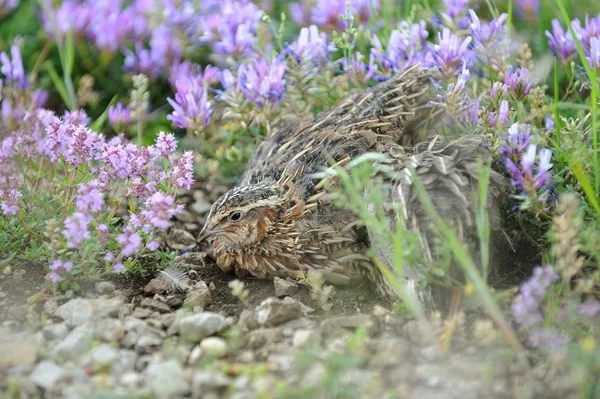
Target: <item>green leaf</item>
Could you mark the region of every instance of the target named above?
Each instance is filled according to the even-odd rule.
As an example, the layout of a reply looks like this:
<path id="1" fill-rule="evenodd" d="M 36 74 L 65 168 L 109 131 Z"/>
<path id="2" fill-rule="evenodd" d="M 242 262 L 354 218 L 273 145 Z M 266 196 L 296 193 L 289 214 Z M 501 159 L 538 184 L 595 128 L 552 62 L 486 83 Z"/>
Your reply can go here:
<path id="1" fill-rule="evenodd" d="M 69 105 L 69 98 L 64 82 L 60 78 L 58 74 L 50 61 L 46 61 L 45 65 L 56 90 L 59 94 L 64 102 Z"/>
<path id="2" fill-rule="evenodd" d="M 74 41 L 73 36 L 72 29 L 69 29 L 66 34 L 65 39 L 65 49 L 64 72 L 65 76 L 71 76 L 73 68 L 75 56 L 74 45 Z"/>

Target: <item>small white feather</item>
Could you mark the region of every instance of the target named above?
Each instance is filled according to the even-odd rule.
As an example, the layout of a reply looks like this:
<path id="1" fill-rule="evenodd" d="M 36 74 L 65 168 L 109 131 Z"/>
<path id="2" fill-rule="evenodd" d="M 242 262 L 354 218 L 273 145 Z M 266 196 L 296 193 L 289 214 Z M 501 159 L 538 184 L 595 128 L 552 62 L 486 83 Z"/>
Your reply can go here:
<path id="1" fill-rule="evenodd" d="M 169 266 L 164 270 L 160 270 L 157 278 L 165 282 L 167 286 L 170 291 L 187 291 L 190 287 L 189 283 L 189 279 L 185 272 L 178 268 L 173 266 Z"/>

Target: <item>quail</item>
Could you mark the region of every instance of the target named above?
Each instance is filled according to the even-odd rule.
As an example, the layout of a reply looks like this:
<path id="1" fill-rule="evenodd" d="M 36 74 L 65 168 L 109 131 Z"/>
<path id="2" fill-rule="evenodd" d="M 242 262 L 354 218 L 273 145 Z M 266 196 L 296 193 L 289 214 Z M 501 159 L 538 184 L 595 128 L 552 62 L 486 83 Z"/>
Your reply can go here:
<path id="1" fill-rule="evenodd" d="M 329 283 L 342 285 L 367 279 L 386 297 L 395 298 L 394 291 L 367 254 L 377 237 L 358 223 L 353 213 L 335 206 L 322 192 L 322 185 L 315 175 L 334 164 L 343 166 L 362 155 L 373 152 L 391 156 L 400 177 L 389 185 L 389 201 L 402 203 L 403 215 L 390 215 L 390 220 L 403 219 L 408 229 L 419 234 L 421 238 L 419 244 L 424 262 L 435 261 L 435 246 L 429 218 L 419 201 L 413 182 L 415 174 L 424 185 L 438 212 L 453 222 L 453 228 L 464 241 L 476 236 L 474 193 L 477 188 L 477 161 L 491 157 L 484 147 L 484 137 L 472 135 L 450 140 L 441 138 L 445 111 L 432 104 L 432 77 L 436 76 L 436 70 L 415 64 L 386 81 L 361 92 L 349 96 L 330 109 L 315 116 L 306 116 L 276 127 L 258 147 L 236 187 L 223 195 L 213 204 L 198 239 L 210 242 L 217 265 L 223 270 L 235 273 L 238 277 L 253 276 L 261 279 L 294 278 L 309 270 L 320 270 Z M 506 193 L 507 182 L 501 174 L 492 171 L 487 207 L 492 235 L 492 246 L 502 227 L 500 212 Z M 374 253 L 393 271 L 393 249 L 378 245 Z M 408 277 L 419 279 L 418 274 L 407 273 Z"/>

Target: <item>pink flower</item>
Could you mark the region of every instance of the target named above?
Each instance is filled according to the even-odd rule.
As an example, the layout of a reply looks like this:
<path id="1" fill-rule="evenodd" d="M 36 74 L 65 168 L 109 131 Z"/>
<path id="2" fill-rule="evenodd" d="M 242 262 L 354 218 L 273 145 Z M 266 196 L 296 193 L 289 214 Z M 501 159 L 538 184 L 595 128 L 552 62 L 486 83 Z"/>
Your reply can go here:
<path id="1" fill-rule="evenodd" d="M 58 281 L 63 277 L 67 275 L 68 271 L 72 269 L 72 262 L 64 262 L 59 259 L 53 262 L 49 267 L 52 271 L 49 275 L 50 280 L 54 283 Z"/>
<path id="2" fill-rule="evenodd" d="M 65 228 L 63 231 L 64 236 L 67 240 L 67 246 L 70 248 L 79 248 L 84 241 L 90 238 L 90 232 L 89 234 L 88 226 L 91 221 L 91 217 L 81 212 L 75 212 L 73 215 L 65 219 Z"/>
<path id="3" fill-rule="evenodd" d="M 128 225 L 123 231 L 117 238 L 118 243 L 123 247 L 121 253 L 124 257 L 130 256 L 136 253 L 140 250 L 141 241 L 142 241 L 141 237 L 135 233 L 133 229 Z"/>

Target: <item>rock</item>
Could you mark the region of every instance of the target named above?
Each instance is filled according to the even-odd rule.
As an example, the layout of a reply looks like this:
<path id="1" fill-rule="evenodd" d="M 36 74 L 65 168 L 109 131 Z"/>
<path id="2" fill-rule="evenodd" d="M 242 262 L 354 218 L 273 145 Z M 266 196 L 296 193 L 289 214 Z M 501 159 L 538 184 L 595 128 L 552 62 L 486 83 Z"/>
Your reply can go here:
<path id="1" fill-rule="evenodd" d="M 179 212 L 175 214 L 175 218 L 179 221 L 185 223 L 192 223 L 196 222 L 196 220 L 197 216 L 185 209 L 184 209 Z"/>
<path id="2" fill-rule="evenodd" d="M 134 369 L 138 355 L 137 352 L 131 350 L 121 349 L 119 352 L 119 358 L 111 364 L 111 373 L 117 377 L 125 373 Z"/>
<path id="3" fill-rule="evenodd" d="M 204 309 L 208 305 L 212 304 L 212 299 L 210 291 L 208 287 L 205 282 L 201 280 L 196 283 L 188 292 L 184 303 L 185 305 L 196 306 L 200 307 Z"/>
<path id="4" fill-rule="evenodd" d="M 297 293 L 299 289 L 299 286 L 297 282 L 290 280 L 283 279 L 275 277 L 273 281 L 274 285 L 275 296 L 280 297 L 287 296 L 291 296 Z"/>
<path id="5" fill-rule="evenodd" d="M 212 205 L 212 204 L 205 199 L 203 198 L 197 200 L 192 204 L 191 209 L 195 212 L 200 215 L 203 215 L 209 212 Z"/>
<path id="6" fill-rule="evenodd" d="M 137 307 L 136 307 L 132 313 L 132 317 L 135 317 L 141 319 L 145 319 L 151 316 L 153 312 L 153 310 L 147 308 Z"/>
<path id="7" fill-rule="evenodd" d="M 180 263 L 187 265 L 187 269 L 199 269 L 206 265 L 206 259 L 209 255 L 205 252 L 185 252 L 181 257 Z"/>
<path id="8" fill-rule="evenodd" d="M 255 330 L 251 331 L 245 335 L 242 340 L 242 347 L 249 349 L 254 349 L 259 348 L 266 345 L 271 345 L 279 342 L 283 340 L 284 336 L 283 329 L 279 328 L 260 328 Z"/>
<path id="9" fill-rule="evenodd" d="M 24 305 L 18 305 L 10 306 L 7 311 L 7 318 L 12 320 L 21 321 L 25 321 L 28 310 L 28 307 L 25 303 Z"/>
<path id="10" fill-rule="evenodd" d="M 43 308 L 45 313 L 50 316 L 54 315 L 58 307 L 58 305 L 56 301 L 54 300 L 48 300 L 44 303 Z"/>
<path id="11" fill-rule="evenodd" d="M 192 376 L 192 398 L 203 398 L 215 391 L 227 388 L 232 383 L 231 379 L 222 373 L 200 370 Z"/>
<path id="12" fill-rule="evenodd" d="M 162 314 L 158 319 L 160 322 L 163 328 L 168 328 L 172 325 L 176 318 L 176 314 L 174 313 L 165 313 L 167 314 Z"/>
<path id="13" fill-rule="evenodd" d="M 320 337 L 318 333 L 313 330 L 303 329 L 295 331 L 293 336 L 292 343 L 295 348 L 301 348 L 307 346 L 313 345 L 314 346 L 318 346 L 320 342 Z"/>
<path id="14" fill-rule="evenodd" d="M 18 269 L 13 272 L 13 280 L 18 281 L 22 281 L 26 273 L 26 270 L 22 269 Z"/>
<path id="15" fill-rule="evenodd" d="M 307 315 L 314 312 L 314 309 L 295 299 L 291 297 L 286 297 L 282 300 L 286 303 L 296 303 L 300 304 L 301 307 L 304 314 L 305 315 Z"/>
<path id="16" fill-rule="evenodd" d="M 188 364 L 191 365 L 195 365 L 200 359 L 202 355 L 202 351 L 199 345 L 194 347 L 190 354 L 188 358 Z"/>
<path id="17" fill-rule="evenodd" d="M 181 250 L 185 248 L 196 244 L 196 238 L 189 232 L 185 230 L 174 228 L 172 228 L 169 233 L 166 240 L 168 246 L 173 249 L 177 250 Z"/>
<path id="18" fill-rule="evenodd" d="M 40 315 L 36 312 L 35 311 L 31 311 L 26 314 L 26 319 L 30 327 L 35 330 L 39 330 L 42 326 L 42 323 L 40 319 Z"/>
<path id="19" fill-rule="evenodd" d="M 52 352 L 54 356 L 64 360 L 74 360 L 81 356 L 88 350 L 91 348 L 93 339 L 93 331 L 87 326 L 81 326 L 74 329 L 60 342 L 53 348 Z"/>
<path id="20" fill-rule="evenodd" d="M 107 318 L 102 320 L 97 323 L 96 328 L 96 334 L 98 338 L 105 342 L 114 342 L 118 341 L 123 337 L 125 333 L 125 329 L 122 321 L 118 319 Z"/>
<path id="21" fill-rule="evenodd" d="M 61 395 L 61 399 L 77 399 L 89 397 L 93 397 L 93 392 L 92 387 L 87 384 L 70 384 L 62 388 Z"/>
<path id="22" fill-rule="evenodd" d="M 51 361 L 45 360 L 37 365 L 33 371 L 30 377 L 33 383 L 42 388 L 46 390 L 49 390 L 56 386 L 57 383 L 67 374 L 65 370 Z"/>
<path id="23" fill-rule="evenodd" d="M 139 373 L 133 372 L 129 372 L 123 373 L 118 382 L 122 385 L 132 387 L 139 385 L 142 380 L 142 378 Z"/>
<path id="24" fill-rule="evenodd" d="M 144 298 L 141 302 L 141 306 L 150 308 L 164 313 L 167 312 L 171 312 L 171 308 L 166 304 L 157 300 L 149 298 Z"/>
<path id="25" fill-rule="evenodd" d="M 65 303 L 56 310 L 55 315 L 63 319 L 71 327 L 81 326 L 83 324 L 93 319 L 101 319 L 101 318 L 117 316 L 120 308 L 123 303 L 121 299 L 116 298 L 108 299 L 90 299 L 76 298 Z"/>
<path id="26" fill-rule="evenodd" d="M 103 295 L 104 294 L 109 294 L 113 293 L 116 289 L 116 287 L 114 283 L 107 281 L 100 281 L 102 282 L 98 282 L 95 286 L 96 292 Z"/>
<path id="27" fill-rule="evenodd" d="M 185 380 L 183 367 L 176 360 L 172 359 L 167 361 L 156 363 L 151 363 L 146 370 L 145 375 L 145 383 L 152 391 L 157 398 L 167 398 L 184 396 L 190 393 L 190 388 L 189 383 Z"/>
<path id="28" fill-rule="evenodd" d="M 119 350 L 112 346 L 107 344 L 102 344 L 94 348 L 93 348 L 90 354 L 92 362 L 95 367 L 99 366 L 104 367 L 109 365 L 116 361 L 119 357 Z"/>
<path id="29" fill-rule="evenodd" d="M 178 308 L 182 305 L 184 301 L 182 296 L 180 295 L 170 295 L 167 299 L 166 304 L 172 308 Z"/>
<path id="30" fill-rule="evenodd" d="M 69 331 L 65 323 L 59 323 L 55 324 L 51 324 L 44 326 L 43 331 L 44 336 L 48 341 L 61 339 L 65 337 Z"/>
<path id="31" fill-rule="evenodd" d="M 228 348 L 227 343 L 224 339 L 216 337 L 207 337 L 201 341 L 199 346 L 203 356 L 206 356 L 214 358 L 219 358 L 224 356 L 228 352 Z"/>
<path id="32" fill-rule="evenodd" d="M 168 287 L 166 283 L 162 280 L 160 279 L 154 278 L 145 286 L 143 290 L 145 294 L 161 294 L 167 291 Z"/>
<path id="33" fill-rule="evenodd" d="M 239 317 L 238 323 L 243 329 L 247 330 L 251 330 L 259 327 L 258 323 L 256 319 L 256 314 L 253 310 L 247 309 L 243 309 Z"/>
<path id="34" fill-rule="evenodd" d="M 256 319 L 259 324 L 263 326 L 275 326 L 290 320 L 292 320 L 303 316 L 303 312 L 300 303 L 296 302 L 285 302 L 276 298 L 268 298 L 259 305 L 256 309 Z"/>
<path id="35" fill-rule="evenodd" d="M 183 317 L 179 320 L 178 327 L 181 337 L 187 341 L 193 343 L 199 342 L 204 338 L 220 332 L 228 326 L 226 319 L 221 315 L 211 312 L 200 312 L 202 313 L 188 315 Z"/>
<path id="36" fill-rule="evenodd" d="M 158 346 L 162 344 L 162 340 L 158 337 L 154 335 L 144 335 L 139 338 L 135 344 L 135 349 L 138 351 L 146 351 L 150 348 Z"/>

